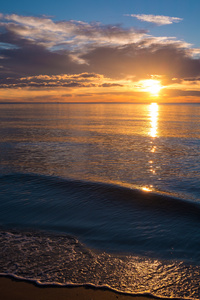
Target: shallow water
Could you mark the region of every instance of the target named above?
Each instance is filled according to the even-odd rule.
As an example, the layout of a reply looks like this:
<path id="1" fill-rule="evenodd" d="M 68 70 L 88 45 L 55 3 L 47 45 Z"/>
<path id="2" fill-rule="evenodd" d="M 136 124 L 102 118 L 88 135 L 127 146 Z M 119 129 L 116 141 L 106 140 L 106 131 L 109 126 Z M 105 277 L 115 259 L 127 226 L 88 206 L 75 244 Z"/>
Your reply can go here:
<path id="1" fill-rule="evenodd" d="M 200 215 L 200 151 L 200 105 L 187 105 L 91 104 L 1 104 L 0 109 L 0 153 L 0 224 L 1 228 L 0 245 L 2 256 L 0 263 L 0 273 L 7 274 L 43 283 L 78 284 L 92 284 L 98 286 L 107 286 L 123 292 L 140 293 L 148 292 L 158 296 L 200 299 L 199 283 L 200 276 L 200 231 L 199 227 Z"/>

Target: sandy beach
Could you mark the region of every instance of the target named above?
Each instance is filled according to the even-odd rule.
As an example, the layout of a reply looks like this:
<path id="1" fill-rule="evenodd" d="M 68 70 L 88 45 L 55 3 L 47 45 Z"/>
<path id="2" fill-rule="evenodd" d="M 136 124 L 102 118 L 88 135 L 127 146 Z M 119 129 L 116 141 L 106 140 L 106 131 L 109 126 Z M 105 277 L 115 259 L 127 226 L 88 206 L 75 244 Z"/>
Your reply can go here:
<path id="1" fill-rule="evenodd" d="M 10 278 L 4 277 L 0 277 L 0 299 L 5 300 L 51 300 L 79 300 L 77 299 L 86 300 L 112 300 L 116 299 L 121 300 L 139 300 L 160 299 L 149 296 L 142 296 L 126 295 L 114 292 L 109 290 L 103 289 L 98 289 L 90 287 L 56 287 L 51 286 L 41 287 L 36 285 L 36 284 Z"/>

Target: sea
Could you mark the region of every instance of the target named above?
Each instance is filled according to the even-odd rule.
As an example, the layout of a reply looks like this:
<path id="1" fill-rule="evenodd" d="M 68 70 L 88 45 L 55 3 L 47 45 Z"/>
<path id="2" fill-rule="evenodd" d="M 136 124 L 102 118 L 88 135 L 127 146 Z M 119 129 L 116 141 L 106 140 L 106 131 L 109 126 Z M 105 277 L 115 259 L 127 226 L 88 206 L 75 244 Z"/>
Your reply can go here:
<path id="1" fill-rule="evenodd" d="M 81 103 L 1 103 L 0 108 L 0 275 L 12 277 L 34 282 L 40 285 L 79 286 L 90 286 L 110 289 L 125 294 L 158 296 L 162 298 L 191 299 L 200 299 L 200 108 L 200 104 L 173 104 Z"/>

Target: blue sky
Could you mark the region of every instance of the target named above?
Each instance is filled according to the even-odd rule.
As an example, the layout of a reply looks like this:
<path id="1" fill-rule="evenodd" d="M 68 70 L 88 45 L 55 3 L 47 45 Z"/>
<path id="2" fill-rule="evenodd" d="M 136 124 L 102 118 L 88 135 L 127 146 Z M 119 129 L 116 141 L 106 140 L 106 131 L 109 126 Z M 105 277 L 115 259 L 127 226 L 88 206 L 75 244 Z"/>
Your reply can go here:
<path id="1" fill-rule="evenodd" d="M 144 100 L 149 91 L 156 90 L 161 93 L 160 101 L 200 101 L 200 41 L 199 36 L 200 20 L 199 16 L 200 6 L 200 0 L 136 0 L 66 1 L 61 0 L 53 1 L 22 1 L 5 1 L 1 4 L 0 13 L 0 101 L 25 98 L 35 101 L 49 97 L 52 101 L 93 100 L 121 101 L 124 96 L 127 101 Z"/>

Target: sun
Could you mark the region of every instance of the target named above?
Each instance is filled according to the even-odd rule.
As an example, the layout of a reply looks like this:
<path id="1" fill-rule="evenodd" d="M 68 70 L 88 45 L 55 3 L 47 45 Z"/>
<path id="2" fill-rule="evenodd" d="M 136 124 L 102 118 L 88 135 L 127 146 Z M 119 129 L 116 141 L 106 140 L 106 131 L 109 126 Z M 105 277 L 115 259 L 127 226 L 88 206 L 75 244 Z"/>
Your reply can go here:
<path id="1" fill-rule="evenodd" d="M 144 90 L 144 91 L 148 92 L 153 96 L 158 96 L 160 91 L 162 88 L 162 87 L 159 80 L 149 79 L 145 80 L 143 80 L 142 83 Z"/>

